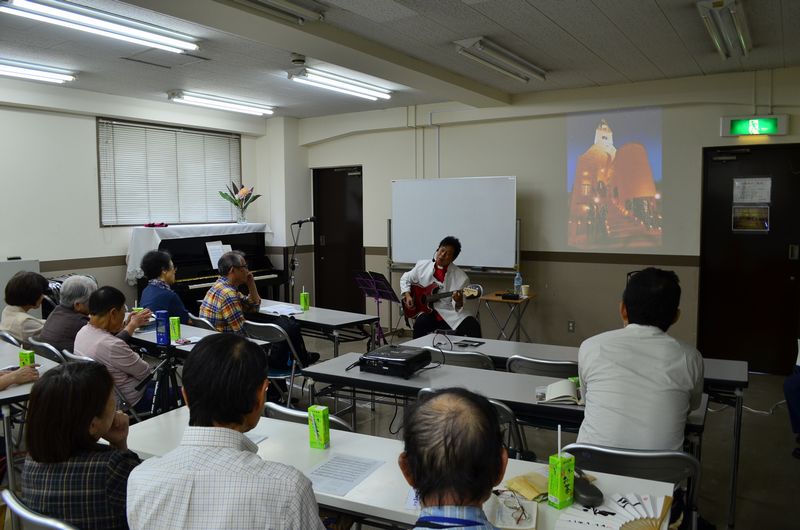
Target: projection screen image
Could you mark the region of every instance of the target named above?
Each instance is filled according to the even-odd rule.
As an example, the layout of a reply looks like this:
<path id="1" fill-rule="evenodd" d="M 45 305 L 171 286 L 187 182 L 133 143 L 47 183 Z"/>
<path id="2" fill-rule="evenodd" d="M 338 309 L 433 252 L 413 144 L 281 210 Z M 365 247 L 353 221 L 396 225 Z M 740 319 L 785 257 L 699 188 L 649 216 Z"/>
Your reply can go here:
<path id="1" fill-rule="evenodd" d="M 574 115 L 567 117 L 567 188 L 569 199 L 568 246 L 588 250 L 635 249 L 659 248 L 662 241 L 662 197 L 661 192 L 662 170 L 661 109 L 642 109 Z"/>

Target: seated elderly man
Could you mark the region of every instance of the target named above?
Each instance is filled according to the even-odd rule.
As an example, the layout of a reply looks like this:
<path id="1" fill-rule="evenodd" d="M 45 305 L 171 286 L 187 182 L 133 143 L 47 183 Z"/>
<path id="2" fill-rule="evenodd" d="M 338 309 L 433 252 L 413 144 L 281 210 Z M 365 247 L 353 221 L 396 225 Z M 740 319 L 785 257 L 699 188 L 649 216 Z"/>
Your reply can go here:
<path id="1" fill-rule="evenodd" d="M 63 283 L 60 292 L 60 303 L 49 315 L 37 339 L 50 344 L 60 351 L 65 349 L 73 353 L 76 334 L 89 322 L 89 299 L 92 293 L 99 287 L 91 277 L 80 275 L 69 276 Z M 122 330 L 116 334 L 118 338 L 127 341 L 135 330 L 149 321 L 150 311 L 130 315 L 131 317 Z"/>
<path id="2" fill-rule="evenodd" d="M 127 501 L 128 523 L 131 529 L 238 529 L 323 530 L 311 482 L 298 470 L 282 463 L 265 460 L 258 455 L 258 446 L 244 434 L 258 425 L 264 409 L 268 367 L 263 352 L 255 343 L 234 334 L 213 334 L 203 338 L 188 355 L 183 368 L 183 395 L 189 410 L 189 425 L 185 428 L 180 445 L 162 456 L 150 458 L 135 469 L 128 480 Z"/>
<path id="3" fill-rule="evenodd" d="M 503 480 L 508 459 L 495 409 L 487 399 L 461 388 L 450 388 L 435 392 L 431 397 L 420 399 L 407 413 L 404 424 L 404 451 L 398 459 L 399 466 L 408 483 L 416 490 L 422 507 L 420 516 L 415 525 L 416 529 L 435 528 L 496 529 L 488 521 L 481 507 L 490 496 L 493 488 Z"/>

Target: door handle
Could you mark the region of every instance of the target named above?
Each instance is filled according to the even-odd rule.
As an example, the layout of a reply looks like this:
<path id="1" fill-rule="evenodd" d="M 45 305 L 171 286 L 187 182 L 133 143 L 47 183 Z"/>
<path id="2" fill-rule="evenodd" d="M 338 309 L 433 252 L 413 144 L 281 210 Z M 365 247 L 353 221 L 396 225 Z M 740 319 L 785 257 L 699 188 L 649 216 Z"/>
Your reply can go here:
<path id="1" fill-rule="evenodd" d="M 320 246 L 325 246 L 326 244 L 326 239 L 324 235 L 320 235 L 319 238 L 319 242 Z"/>
<path id="2" fill-rule="evenodd" d="M 800 245 L 796 244 L 789 244 L 789 254 L 788 259 L 790 260 L 797 261 L 800 257 Z"/>

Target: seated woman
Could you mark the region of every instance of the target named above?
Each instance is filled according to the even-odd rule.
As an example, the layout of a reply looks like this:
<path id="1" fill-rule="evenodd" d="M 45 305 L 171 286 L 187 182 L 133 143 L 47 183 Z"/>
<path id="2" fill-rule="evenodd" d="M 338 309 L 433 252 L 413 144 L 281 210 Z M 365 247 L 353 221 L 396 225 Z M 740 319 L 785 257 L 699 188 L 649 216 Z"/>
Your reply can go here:
<path id="1" fill-rule="evenodd" d="M 89 306 L 88 302 L 91 295 L 98 287 L 95 281 L 87 276 L 76 275 L 68 277 L 63 283 L 60 292 L 60 303 L 49 315 L 37 339 L 50 344 L 60 351 L 65 349 L 71 352 L 74 351 L 74 343 L 77 332 L 89 322 Z M 117 335 L 120 339 L 127 341 L 137 328 L 149 322 L 150 311 L 132 314 L 125 326 Z"/>
<path id="2" fill-rule="evenodd" d="M 115 335 L 122 329 L 126 311 L 124 294 L 114 287 L 104 286 L 93 292 L 89 298 L 89 307 L 90 317 L 89 324 L 80 329 L 75 338 L 75 353 L 95 360 L 105 365 L 113 378 L 114 384 L 120 391 L 131 406 L 140 411 L 148 410 L 152 400 L 142 399 L 146 391 L 152 392 L 152 382 L 148 387 L 137 390 L 135 387 L 149 375 L 151 370 L 147 362 L 131 349 L 126 342 Z"/>
<path id="3" fill-rule="evenodd" d="M 3 310 L 0 319 L 0 330 L 6 331 L 20 341 L 26 341 L 31 337 L 39 333 L 43 326 L 45 321 L 28 314 L 29 311 L 40 307 L 44 298 L 45 293 L 49 292 L 49 282 L 40 274 L 28 271 L 19 271 L 7 283 L 5 289 L 5 300 L 6 306 Z"/>
<path id="4" fill-rule="evenodd" d="M 26 441 L 29 454 L 22 475 L 22 498 L 26 505 L 37 512 L 57 518 L 83 529 L 127 529 L 126 510 L 126 492 L 129 473 L 141 462 L 138 456 L 127 449 L 128 417 L 117 410 L 111 376 L 101 363 L 84 362 L 63 364 L 47 371 L 33 387 L 30 397 L 27 422 Z M 101 445 L 96 442 L 103 437 L 110 445 Z"/>
<path id="5" fill-rule="evenodd" d="M 180 298 L 170 287 L 176 282 L 176 269 L 168 252 L 154 250 L 145 254 L 141 263 L 141 269 L 148 280 L 148 284 L 143 291 L 140 303 L 141 307 L 147 308 L 154 312 L 158 310 L 167 310 L 170 317 L 179 316 L 182 324 L 192 324 L 189 314 Z"/>

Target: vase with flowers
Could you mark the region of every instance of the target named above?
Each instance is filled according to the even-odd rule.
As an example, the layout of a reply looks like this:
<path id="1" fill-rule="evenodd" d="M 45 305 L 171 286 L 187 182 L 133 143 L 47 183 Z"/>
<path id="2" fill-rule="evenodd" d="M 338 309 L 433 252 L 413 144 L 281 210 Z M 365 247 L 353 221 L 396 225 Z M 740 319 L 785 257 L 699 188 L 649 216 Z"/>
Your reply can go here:
<path id="1" fill-rule="evenodd" d="M 218 191 L 221 197 L 235 206 L 237 210 L 237 223 L 247 223 L 245 212 L 249 205 L 261 196 L 260 194 L 253 195 L 254 188 L 243 186 L 240 188 L 232 181 L 231 186 L 227 186 L 227 191 Z"/>

